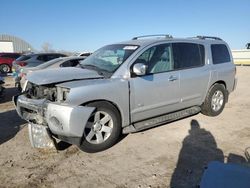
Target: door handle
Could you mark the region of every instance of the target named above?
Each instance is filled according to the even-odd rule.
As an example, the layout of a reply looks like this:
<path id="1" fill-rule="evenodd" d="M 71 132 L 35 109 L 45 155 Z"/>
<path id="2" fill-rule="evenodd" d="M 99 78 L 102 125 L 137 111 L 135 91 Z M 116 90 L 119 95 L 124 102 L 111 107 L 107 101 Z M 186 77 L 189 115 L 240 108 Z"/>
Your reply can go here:
<path id="1" fill-rule="evenodd" d="M 179 79 L 175 76 L 173 76 L 171 75 L 168 79 L 168 81 L 174 81 Z"/>

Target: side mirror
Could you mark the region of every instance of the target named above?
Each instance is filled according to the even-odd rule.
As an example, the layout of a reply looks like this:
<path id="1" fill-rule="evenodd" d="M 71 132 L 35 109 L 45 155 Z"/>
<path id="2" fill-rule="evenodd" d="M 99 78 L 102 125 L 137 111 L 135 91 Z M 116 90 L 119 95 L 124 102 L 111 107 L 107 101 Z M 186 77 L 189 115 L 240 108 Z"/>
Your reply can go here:
<path id="1" fill-rule="evenodd" d="M 135 65 L 134 63 L 133 69 L 133 73 L 136 75 L 141 76 L 146 74 L 146 72 L 147 66 L 144 64 L 140 63 L 136 63 Z"/>

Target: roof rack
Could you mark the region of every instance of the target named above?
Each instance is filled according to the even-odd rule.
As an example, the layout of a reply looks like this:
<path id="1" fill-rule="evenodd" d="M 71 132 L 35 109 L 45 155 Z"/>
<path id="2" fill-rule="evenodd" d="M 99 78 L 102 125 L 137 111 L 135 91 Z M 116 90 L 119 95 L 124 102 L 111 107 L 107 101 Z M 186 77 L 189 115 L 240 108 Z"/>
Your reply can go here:
<path id="1" fill-rule="evenodd" d="M 222 39 L 218 37 L 208 36 L 197 36 L 193 38 L 203 39 L 201 40 L 209 39 L 218 40 L 222 40 Z"/>
<path id="2" fill-rule="evenodd" d="M 159 37 L 157 36 L 168 38 L 173 38 L 172 35 L 166 34 L 158 34 L 154 35 L 148 35 L 133 37 L 132 40 L 137 40 L 139 38 L 154 37 Z"/>

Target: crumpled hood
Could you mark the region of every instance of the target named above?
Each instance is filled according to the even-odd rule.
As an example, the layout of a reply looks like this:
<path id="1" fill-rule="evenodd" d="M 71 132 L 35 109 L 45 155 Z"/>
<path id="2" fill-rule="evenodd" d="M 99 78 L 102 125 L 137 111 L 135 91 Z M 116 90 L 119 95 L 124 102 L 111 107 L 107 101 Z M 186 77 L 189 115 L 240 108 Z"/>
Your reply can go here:
<path id="1" fill-rule="evenodd" d="M 70 67 L 66 67 L 68 68 L 62 68 L 46 69 L 32 72 L 27 75 L 27 79 L 28 81 L 38 85 L 42 85 L 55 83 L 68 81 L 85 79 L 104 78 L 95 71 L 86 69 Z"/>

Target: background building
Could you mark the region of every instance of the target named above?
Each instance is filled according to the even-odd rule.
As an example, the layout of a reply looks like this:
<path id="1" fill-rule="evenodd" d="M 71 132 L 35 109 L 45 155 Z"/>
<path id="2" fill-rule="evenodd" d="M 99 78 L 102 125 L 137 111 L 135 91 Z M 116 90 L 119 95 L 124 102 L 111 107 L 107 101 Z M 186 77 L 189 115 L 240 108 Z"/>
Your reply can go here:
<path id="1" fill-rule="evenodd" d="M 250 65 L 250 43 L 247 43 L 246 45 L 246 49 L 234 50 L 232 50 L 232 57 L 233 55 L 234 63 L 237 65 Z"/>
<path id="2" fill-rule="evenodd" d="M 17 37 L 4 34 L 0 34 L 0 52 L 18 52 L 20 53 L 34 51 L 33 47 L 30 44 L 23 40 Z"/>

